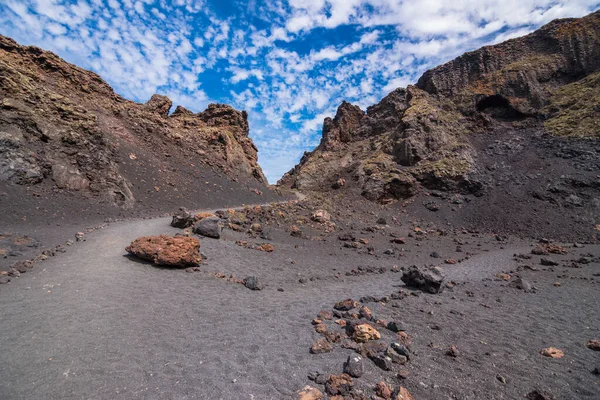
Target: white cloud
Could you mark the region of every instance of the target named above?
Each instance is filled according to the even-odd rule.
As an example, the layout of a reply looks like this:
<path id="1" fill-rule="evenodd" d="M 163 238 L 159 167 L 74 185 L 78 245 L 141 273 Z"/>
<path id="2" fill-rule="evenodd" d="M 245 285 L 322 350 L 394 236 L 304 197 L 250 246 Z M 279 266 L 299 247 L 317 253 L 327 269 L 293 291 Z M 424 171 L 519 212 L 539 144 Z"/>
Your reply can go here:
<path id="1" fill-rule="evenodd" d="M 525 34 L 555 18 L 581 16 L 600 6 L 596 0 L 466 0 L 452 2 L 439 0 L 258 0 L 238 6 L 231 4 L 225 17 L 218 15 L 210 0 L 0 0 L 0 31 L 25 44 L 32 44 L 55 51 L 72 62 L 95 70 L 121 94 L 139 101 L 145 101 L 155 92 L 166 94 L 175 102 L 195 111 L 201 110 L 211 101 L 230 103 L 250 112 L 251 135 L 260 149 L 259 160 L 272 183 L 281 173 L 290 169 L 303 153 L 319 142 L 323 118 L 332 115 L 343 99 L 365 107 L 377 101 L 395 88 L 414 83 L 425 70 L 475 48 Z"/>

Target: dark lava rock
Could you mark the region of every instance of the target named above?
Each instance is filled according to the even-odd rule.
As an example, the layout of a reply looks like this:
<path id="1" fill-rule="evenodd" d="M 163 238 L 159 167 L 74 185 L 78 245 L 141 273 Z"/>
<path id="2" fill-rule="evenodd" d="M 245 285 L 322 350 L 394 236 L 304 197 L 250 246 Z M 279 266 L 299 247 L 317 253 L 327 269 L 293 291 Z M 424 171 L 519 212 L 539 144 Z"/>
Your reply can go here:
<path id="1" fill-rule="evenodd" d="M 380 300 L 381 299 L 371 296 L 364 296 L 360 298 L 360 302 L 365 303 L 379 302 Z"/>
<path id="2" fill-rule="evenodd" d="M 250 277 L 246 277 L 244 280 L 244 286 L 249 289 L 254 290 L 263 290 L 265 286 L 257 277 L 251 276 Z"/>
<path id="3" fill-rule="evenodd" d="M 408 361 L 408 357 L 405 356 L 400 354 L 393 349 L 393 348 L 390 347 L 386 349 L 385 355 L 392 360 L 393 363 L 396 364 L 404 365 Z"/>
<path id="4" fill-rule="evenodd" d="M 529 393 L 526 397 L 527 400 L 553 400 L 554 398 L 553 396 L 546 392 L 541 391 L 536 389 Z"/>
<path id="5" fill-rule="evenodd" d="M 406 346 L 402 344 L 394 342 L 394 343 L 391 344 L 390 347 L 399 354 L 406 357 L 408 359 L 410 359 L 410 352 Z"/>
<path id="6" fill-rule="evenodd" d="M 548 266 L 555 266 L 559 265 L 559 263 L 551 259 L 543 257 L 540 261 L 541 265 Z"/>
<path id="7" fill-rule="evenodd" d="M 392 359 L 384 355 L 379 354 L 374 356 L 371 359 L 374 363 L 376 365 L 381 369 L 385 371 L 389 371 L 393 368 L 393 364 Z"/>
<path id="8" fill-rule="evenodd" d="M 422 270 L 415 266 L 412 266 L 409 270 L 404 273 L 401 279 L 408 286 L 433 294 L 441 293 L 444 288 L 444 277 L 437 269 Z"/>
<path id="9" fill-rule="evenodd" d="M 222 226 L 219 218 L 214 217 L 210 217 L 202 220 L 197 223 L 194 228 L 194 233 L 207 237 L 212 238 L 219 239 L 221 235 Z"/>
<path id="10" fill-rule="evenodd" d="M 441 255 L 437 252 L 433 251 L 435 252 L 433 252 L 429 255 L 433 258 L 441 258 Z"/>
<path id="11" fill-rule="evenodd" d="M 519 277 L 511 282 L 509 286 L 517 289 L 522 290 L 528 293 L 532 291 L 532 289 L 531 284 L 527 281 Z"/>
<path id="12" fill-rule="evenodd" d="M 592 374 L 596 375 L 600 375 L 600 368 L 598 367 L 596 367 L 592 372 Z"/>
<path id="13" fill-rule="evenodd" d="M 356 239 L 355 235 L 352 233 L 341 233 L 338 237 L 339 240 L 342 241 L 355 241 Z"/>
<path id="14" fill-rule="evenodd" d="M 434 212 L 439 210 L 440 208 L 439 204 L 437 202 L 433 201 L 428 201 L 423 204 L 425 208 L 429 210 Z"/>
<path id="15" fill-rule="evenodd" d="M 351 376 L 356 378 L 361 377 L 364 373 L 364 359 L 359 355 L 350 355 L 344 365 L 344 372 Z"/>
<path id="16" fill-rule="evenodd" d="M 397 333 L 402 331 L 406 331 L 405 327 L 404 326 L 401 322 L 397 321 L 392 321 L 387 324 L 387 329 L 388 329 L 393 332 Z"/>
<path id="17" fill-rule="evenodd" d="M 171 225 L 176 228 L 184 229 L 194 224 L 194 219 L 191 213 L 182 207 L 177 213 L 173 215 Z"/>
<path id="18" fill-rule="evenodd" d="M 380 225 L 387 225 L 387 222 L 385 218 L 381 217 L 377 219 L 376 223 Z"/>

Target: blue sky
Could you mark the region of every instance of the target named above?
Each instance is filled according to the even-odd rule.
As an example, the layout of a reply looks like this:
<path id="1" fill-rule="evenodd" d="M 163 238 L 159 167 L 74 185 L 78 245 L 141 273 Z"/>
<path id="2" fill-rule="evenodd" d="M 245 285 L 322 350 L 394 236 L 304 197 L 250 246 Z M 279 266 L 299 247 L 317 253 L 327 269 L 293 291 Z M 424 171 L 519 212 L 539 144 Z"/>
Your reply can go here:
<path id="1" fill-rule="evenodd" d="M 343 99 L 364 107 L 375 103 L 391 90 L 415 82 L 424 71 L 469 50 L 525 34 L 554 18 L 583 16 L 600 7 L 599 0 L 410 0 L 291 0 L 287 1 L 185 0 L 0 0 L 0 32 L 23 44 L 34 45 L 53 51 L 68 61 L 99 73 L 121 95 L 143 103 L 154 93 L 162 93 L 193 111 L 201 111 L 211 102 L 227 103 L 249 112 L 251 136 L 259 148 L 259 162 L 272 184 L 320 141 L 323 118 L 333 115 Z"/>

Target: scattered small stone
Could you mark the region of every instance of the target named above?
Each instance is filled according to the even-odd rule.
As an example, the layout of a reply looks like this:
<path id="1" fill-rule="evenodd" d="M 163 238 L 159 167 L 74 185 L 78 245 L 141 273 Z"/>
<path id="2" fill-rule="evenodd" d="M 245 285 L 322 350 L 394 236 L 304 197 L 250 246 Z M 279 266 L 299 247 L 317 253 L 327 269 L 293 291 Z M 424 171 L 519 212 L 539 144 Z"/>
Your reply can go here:
<path id="1" fill-rule="evenodd" d="M 453 259 L 446 259 L 444 262 L 447 264 L 453 265 L 457 263 L 457 260 Z"/>
<path id="2" fill-rule="evenodd" d="M 86 233 L 81 232 L 77 232 L 75 235 L 76 241 L 79 242 L 84 240 L 85 234 Z"/>
<path id="3" fill-rule="evenodd" d="M 243 281 L 245 287 L 252 290 L 262 290 L 266 287 L 265 286 L 258 278 L 253 276 L 248 276 L 250 277 L 246 277 Z"/>
<path id="4" fill-rule="evenodd" d="M 359 317 L 367 320 L 371 320 L 373 317 L 372 311 L 366 306 L 362 305 L 359 310 Z"/>
<path id="5" fill-rule="evenodd" d="M 319 338 L 311 347 L 310 352 L 313 354 L 321 354 L 331 352 L 333 349 L 332 345 L 324 338 Z"/>
<path id="6" fill-rule="evenodd" d="M 431 253 L 430 256 L 430 257 L 435 258 L 441 258 L 441 256 L 437 251 L 436 253 L 435 251 Z"/>
<path id="7" fill-rule="evenodd" d="M 396 364 L 405 365 L 408 360 L 407 356 L 402 355 L 395 351 L 392 347 L 388 347 L 386 350 L 385 355 L 390 358 L 393 363 Z"/>
<path id="8" fill-rule="evenodd" d="M 542 257 L 540 261 L 540 264 L 544 266 L 555 266 L 559 265 L 559 263 L 551 259 L 544 257 Z"/>
<path id="9" fill-rule="evenodd" d="M 387 225 L 387 220 L 383 217 L 379 217 L 376 222 L 379 225 Z"/>
<path id="10" fill-rule="evenodd" d="M 397 343 L 395 342 L 391 344 L 391 347 L 394 351 L 410 360 L 410 352 L 406 346 L 405 344 Z"/>
<path id="11" fill-rule="evenodd" d="M 330 375 L 325 385 L 327 394 L 334 395 L 340 394 L 341 395 L 346 395 L 350 393 L 352 389 L 353 385 L 353 381 L 351 376 L 345 373 L 338 375 Z"/>
<path id="12" fill-rule="evenodd" d="M 329 222 L 331 220 L 331 216 L 327 211 L 323 210 L 317 210 L 312 214 L 311 219 L 316 222 L 321 223 Z"/>
<path id="13" fill-rule="evenodd" d="M 178 212 L 172 216 L 171 226 L 177 228 L 184 229 L 190 227 L 194 222 L 194 218 L 189 211 L 184 208 L 180 208 Z"/>
<path id="14" fill-rule="evenodd" d="M 267 252 L 269 253 L 275 251 L 275 246 L 269 243 L 265 243 L 258 246 L 256 249 L 260 251 Z"/>
<path id="15" fill-rule="evenodd" d="M 323 393 L 321 392 L 317 389 L 307 385 L 302 390 L 298 392 L 298 400 L 322 400 L 324 397 Z"/>
<path id="16" fill-rule="evenodd" d="M 196 223 L 194 227 L 194 233 L 210 238 L 219 239 L 221 235 L 222 226 L 219 217 L 208 217 Z"/>
<path id="17" fill-rule="evenodd" d="M 200 267 L 190 267 L 185 269 L 185 271 L 188 273 L 199 272 L 201 271 Z"/>
<path id="18" fill-rule="evenodd" d="M 6 284 L 10 282 L 10 278 L 8 276 L 2 275 L 0 277 L 0 284 Z"/>
<path id="19" fill-rule="evenodd" d="M 387 329 L 393 332 L 397 333 L 402 331 L 406 331 L 406 329 L 402 323 L 398 321 L 391 321 L 386 325 Z"/>
<path id="20" fill-rule="evenodd" d="M 403 387 L 400 387 L 395 400 L 414 400 L 413 396 L 408 392 L 408 390 Z"/>
<path id="21" fill-rule="evenodd" d="M 334 309 L 341 311 L 349 311 L 358 306 L 358 302 L 355 301 L 351 299 L 347 299 L 337 303 L 334 305 Z"/>
<path id="22" fill-rule="evenodd" d="M 506 379 L 501 375 L 497 375 L 497 380 L 503 384 L 506 384 Z"/>
<path id="23" fill-rule="evenodd" d="M 517 289 L 525 291 L 527 293 L 532 291 L 532 288 L 528 281 L 525 280 L 519 277 L 518 278 L 512 281 L 509 285 L 510 286 Z"/>
<path id="24" fill-rule="evenodd" d="M 356 342 L 361 343 L 367 342 L 370 340 L 377 340 L 381 338 L 381 336 L 379 332 L 369 324 L 359 324 L 354 329 L 353 338 Z"/>
<path id="25" fill-rule="evenodd" d="M 542 391 L 536 389 L 529 393 L 526 397 L 527 400 L 554 400 L 553 396 L 546 392 L 542 392 Z"/>
<path id="26" fill-rule="evenodd" d="M 543 356 L 552 358 L 559 359 L 564 357 L 564 352 L 561 350 L 557 348 L 552 347 L 548 347 L 541 350 L 541 352 L 540 352 Z"/>
<path id="27" fill-rule="evenodd" d="M 404 273 L 401 279 L 407 286 L 416 288 L 432 294 L 441 293 L 444 288 L 444 276 L 436 269 L 422 270 L 415 266 L 412 266 L 409 270 Z"/>
<path id="28" fill-rule="evenodd" d="M 376 365 L 381 369 L 385 371 L 391 371 L 393 367 L 392 359 L 384 355 L 379 354 L 372 357 L 371 358 L 371 359 L 375 365 Z"/>
<path id="29" fill-rule="evenodd" d="M 376 395 L 384 399 L 390 399 L 392 395 L 392 391 L 388 385 L 383 381 L 381 381 L 376 384 L 375 391 Z"/>
<path id="30" fill-rule="evenodd" d="M 593 339 L 588 341 L 587 346 L 590 349 L 596 351 L 600 351 L 600 340 L 595 340 Z"/>
<path id="31" fill-rule="evenodd" d="M 400 370 L 397 374 L 396 376 L 400 379 L 404 380 L 408 378 L 409 376 L 409 371 L 407 370 Z"/>
<path id="32" fill-rule="evenodd" d="M 353 377 L 357 378 L 361 377 L 364 373 L 364 359 L 359 355 L 350 355 L 344 365 L 344 372 Z"/>
<path id="33" fill-rule="evenodd" d="M 596 367 L 592 372 L 592 374 L 596 375 L 600 375 L 600 368 L 598 367 Z"/>
<path id="34" fill-rule="evenodd" d="M 446 351 L 446 355 L 451 356 L 449 357 L 454 357 L 454 358 L 458 357 L 459 353 L 459 352 L 455 345 L 453 345 Z"/>

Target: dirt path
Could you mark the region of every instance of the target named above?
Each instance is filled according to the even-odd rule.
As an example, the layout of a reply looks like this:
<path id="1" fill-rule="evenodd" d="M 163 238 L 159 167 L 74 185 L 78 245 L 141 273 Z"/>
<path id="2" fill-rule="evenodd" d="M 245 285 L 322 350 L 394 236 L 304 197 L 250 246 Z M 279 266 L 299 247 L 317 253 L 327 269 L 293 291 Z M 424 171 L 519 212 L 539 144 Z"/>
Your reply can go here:
<path id="1" fill-rule="evenodd" d="M 347 249 L 332 250 L 331 245 L 274 238 L 276 250 L 273 254 L 240 248 L 227 232 L 222 240 L 202 239 L 201 250 L 209 259 L 202 272 L 190 274 L 180 270 L 161 269 L 126 258 L 124 247 L 139 235 L 174 234 L 177 230 L 169 226 L 169 217 L 114 223 L 87 236 L 86 241 L 74 244 L 68 251 L 37 265 L 34 270 L 0 288 L 0 394 L 2 399 L 294 399 L 295 391 L 307 384 L 307 373 L 316 369 L 339 373 L 347 352 L 316 356 L 308 354 L 309 347 L 317 337 L 309 323 L 317 312 L 344 298 L 395 292 L 401 285 L 399 275 L 390 274 L 335 278 L 336 272 L 349 270 L 361 262 L 373 261 Z M 505 268 L 516 249 L 512 248 L 486 252 L 455 268 L 445 268 L 450 279 L 473 281 L 478 286 L 482 279 Z M 216 278 L 210 273 L 222 271 L 240 276 L 257 275 L 266 282 L 268 288 L 258 293 Z M 415 326 L 429 324 L 415 307 L 406 318 Z M 433 297 L 408 299 L 410 307 L 432 306 Z M 436 323 L 453 325 L 455 316 L 442 312 Z M 593 318 L 597 298 L 578 317 Z M 297 282 L 300 275 L 318 278 L 303 284 Z M 440 299 L 449 304 L 454 295 L 449 293 Z M 416 381 L 411 391 L 426 390 Z M 392 261 L 380 260 L 377 264 L 391 266 Z M 379 371 L 375 368 L 368 373 L 374 376 Z M 490 327 L 482 327 L 488 335 Z"/>

